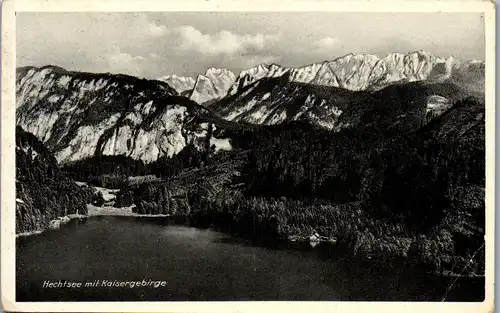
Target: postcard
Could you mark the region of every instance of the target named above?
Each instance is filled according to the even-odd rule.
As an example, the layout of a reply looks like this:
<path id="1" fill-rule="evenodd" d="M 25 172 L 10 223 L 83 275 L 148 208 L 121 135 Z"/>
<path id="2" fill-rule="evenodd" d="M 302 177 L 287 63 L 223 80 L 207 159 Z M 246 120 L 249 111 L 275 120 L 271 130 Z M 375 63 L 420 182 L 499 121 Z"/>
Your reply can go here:
<path id="1" fill-rule="evenodd" d="M 3 1 L 2 24 L 2 305 L 5 311 L 72 312 L 233 312 L 275 311 L 488 312 L 493 311 L 494 257 L 495 63 L 494 4 L 486 1 L 351 1 L 62 1 L 9 1 Z"/>

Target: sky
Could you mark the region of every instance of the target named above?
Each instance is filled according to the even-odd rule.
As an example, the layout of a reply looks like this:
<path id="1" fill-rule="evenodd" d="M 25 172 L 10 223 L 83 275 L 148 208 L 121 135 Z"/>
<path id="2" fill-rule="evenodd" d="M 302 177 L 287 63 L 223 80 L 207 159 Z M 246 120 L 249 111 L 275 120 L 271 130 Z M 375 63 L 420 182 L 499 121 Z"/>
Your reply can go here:
<path id="1" fill-rule="evenodd" d="M 300 66 L 337 58 L 350 53 L 365 53 L 383 56 L 393 52 L 407 53 L 418 50 L 425 50 L 442 57 L 454 56 L 466 60 L 475 59 L 484 60 L 485 51 L 483 15 L 476 13 L 388 13 L 296 12 L 174 12 L 106 13 L 102 12 L 84 13 L 37 13 L 23 12 L 16 15 L 16 50 L 17 66 L 33 66 L 56 65 L 74 71 L 122 73 L 145 78 L 155 78 L 171 74 L 195 77 L 210 67 L 225 67 L 236 73 L 261 63 L 274 63 L 286 66 Z"/>

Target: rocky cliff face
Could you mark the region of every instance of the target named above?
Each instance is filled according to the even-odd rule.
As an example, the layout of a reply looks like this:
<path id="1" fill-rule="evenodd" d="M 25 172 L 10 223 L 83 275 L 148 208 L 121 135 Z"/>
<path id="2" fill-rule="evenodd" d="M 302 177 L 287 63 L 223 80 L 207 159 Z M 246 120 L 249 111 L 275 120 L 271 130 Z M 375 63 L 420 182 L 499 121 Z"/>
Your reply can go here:
<path id="1" fill-rule="evenodd" d="M 192 100 L 200 104 L 206 104 L 223 97 L 226 95 L 229 89 L 235 81 L 235 75 L 230 71 L 226 69 L 208 68 L 204 75 L 198 75 L 196 82 L 192 91 L 189 97 Z"/>
<path id="2" fill-rule="evenodd" d="M 179 152 L 189 143 L 199 145 L 204 142 L 209 124 L 201 122 L 197 119 L 210 113 L 185 97 L 178 96 L 176 91 L 164 82 L 147 80 L 124 75 L 98 74 L 71 72 L 52 66 L 40 68 L 18 68 L 16 85 L 17 98 L 16 123 L 32 133 L 38 138 L 52 151 L 59 162 L 69 162 L 97 155 L 123 155 L 148 162 L 153 161 L 164 155 L 171 156 Z"/>

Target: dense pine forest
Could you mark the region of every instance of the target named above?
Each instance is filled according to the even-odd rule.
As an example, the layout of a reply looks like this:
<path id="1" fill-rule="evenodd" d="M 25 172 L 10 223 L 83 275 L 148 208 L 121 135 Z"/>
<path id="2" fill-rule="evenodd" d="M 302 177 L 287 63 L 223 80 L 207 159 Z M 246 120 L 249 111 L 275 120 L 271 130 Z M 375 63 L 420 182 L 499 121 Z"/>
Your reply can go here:
<path id="1" fill-rule="evenodd" d="M 62 172 L 53 156 L 35 136 L 24 131 L 21 127 L 16 127 L 16 233 L 39 231 L 46 229 L 53 220 L 73 214 L 83 215 L 87 213 L 87 204 L 93 200 L 94 193 L 92 189 L 79 186 Z"/>

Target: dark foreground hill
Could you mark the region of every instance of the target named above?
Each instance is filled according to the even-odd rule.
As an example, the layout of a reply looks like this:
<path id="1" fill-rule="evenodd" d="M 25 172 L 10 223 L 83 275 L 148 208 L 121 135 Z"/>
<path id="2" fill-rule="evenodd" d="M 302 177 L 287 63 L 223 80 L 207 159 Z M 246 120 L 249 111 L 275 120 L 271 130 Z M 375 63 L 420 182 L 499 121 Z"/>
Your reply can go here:
<path id="1" fill-rule="evenodd" d="M 57 225 L 59 218 L 74 214 L 85 215 L 87 211 L 86 204 L 92 201 L 93 190 L 79 186 L 61 171 L 54 157 L 35 136 L 24 131 L 21 127 L 16 127 L 16 233 L 23 233 L 44 230 L 52 224 Z"/>

